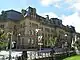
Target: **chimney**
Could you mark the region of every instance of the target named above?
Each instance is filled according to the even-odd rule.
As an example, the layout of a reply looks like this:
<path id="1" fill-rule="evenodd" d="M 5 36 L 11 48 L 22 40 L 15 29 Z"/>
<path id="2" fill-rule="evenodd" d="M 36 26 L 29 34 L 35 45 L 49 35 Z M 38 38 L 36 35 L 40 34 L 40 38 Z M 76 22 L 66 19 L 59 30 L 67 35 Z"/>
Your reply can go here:
<path id="1" fill-rule="evenodd" d="M 28 9 L 28 11 L 31 17 L 36 18 L 36 8 L 33 8 L 29 6 Z"/>
<path id="2" fill-rule="evenodd" d="M 46 15 L 46 21 L 49 21 L 49 15 Z"/>
<path id="3" fill-rule="evenodd" d="M 36 8 L 33 8 L 33 15 L 36 15 Z"/>
<path id="4" fill-rule="evenodd" d="M 33 11 L 33 8 L 29 6 L 28 9 L 28 11 L 31 15 Z"/>

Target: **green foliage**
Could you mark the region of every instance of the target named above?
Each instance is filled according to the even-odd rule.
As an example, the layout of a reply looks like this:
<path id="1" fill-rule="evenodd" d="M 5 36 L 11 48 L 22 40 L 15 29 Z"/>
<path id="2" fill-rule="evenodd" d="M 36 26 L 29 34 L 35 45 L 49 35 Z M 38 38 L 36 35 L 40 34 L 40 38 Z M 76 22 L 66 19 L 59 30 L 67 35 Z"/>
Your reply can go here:
<path id="1" fill-rule="evenodd" d="M 26 14 L 26 10 L 22 9 L 21 11 L 23 16 Z"/>
<path id="2" fill-rule="evenodd" d="M 0 39 L 3 40 L 7 39 L 8 38 L 8 34 L 4 32 L 4 30 L 0 28 Z"/>
<path id="3" fill-rule="evenodd" d="M 72 45 L 75 46 L 80 50 L 80 41 L 78 40 Z"/>
<path id="4" fill-rule="evenodd" d="M 4 11 L 0 12 L 2 13 L 1 16 L 2 14 L 2 19 L 5 20 L 7 19 L 7 13 Z"/>
<path id="5" fill-rule="evenodd" d="M 55 37 L 54 39 L 50 38 L 48 41 L 48 45 L 51 46 L 55 46 L 57 38 Z"/>
<path id="6" fill-rule="evenodd" d="M 80 41 L 79 40 L 75 43 L 79 50 L 80 50 Z"/>
<path id="7" fill-rule="evenodd" d="M 8 47 L 8 43 L 6 42 L 1 42 L 0 40 L 0 48 L 2 49 L 6 47 L 7 45 Z"/>
<path id="8" fill-rule="evenodd" d="M 3 49 L 8 45 L 8 43 L 4 41 L 7 40 L 8 36 L 8 34 L 4 32 L 4 30 L 0 28 L 0 48 Z"/>

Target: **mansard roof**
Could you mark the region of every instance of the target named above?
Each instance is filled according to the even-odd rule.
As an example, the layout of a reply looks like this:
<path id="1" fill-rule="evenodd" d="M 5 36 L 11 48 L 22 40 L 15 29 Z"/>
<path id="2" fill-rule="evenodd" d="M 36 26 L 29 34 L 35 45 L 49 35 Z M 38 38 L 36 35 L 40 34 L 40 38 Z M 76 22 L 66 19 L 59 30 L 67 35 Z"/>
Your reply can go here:
<path id="1" fill-rule="evenodd" d="M 4 11 L 6 15 L 6 17 L 5 17 L 1 14 L 2 17 L 5 18 L 7 19 L 5 20 L 9 19 L 14 21 L 23 19 L 23 15 L 19 12 L 14 10 L 6 10 L 8 11 Z M 4 19 L 3 18 L 3 20 L 4 20 Z"/>

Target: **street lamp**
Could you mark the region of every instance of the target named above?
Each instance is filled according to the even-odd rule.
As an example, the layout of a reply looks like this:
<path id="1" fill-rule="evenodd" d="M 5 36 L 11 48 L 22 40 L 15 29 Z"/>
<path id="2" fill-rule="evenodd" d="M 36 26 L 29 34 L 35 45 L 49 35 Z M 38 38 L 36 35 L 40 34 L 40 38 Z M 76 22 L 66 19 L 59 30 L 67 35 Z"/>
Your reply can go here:
<path id="1" fill-rule="evenodd" d="M 66 43 L 67 41 L 67 34 L 64 35 L 66 39 Z"/>
<path id="2" fill-rule="evenodd" d="M 65 37 L 67 37 L 67 34 L 65 34 Z"/>
<path id="3" fill-rule="evenodd" d="M 12 45 L 12 38 L 13 32 L 10 33 L 9 31 L 10 38 L 9 41 L 9 45 L 10 43 L 9 48 L 10 46 L 9 50 L 9 60 L 12 60 L 11 57 Z"/>
<path id="4" fill-rule="evenodd" d="M 20 40 L 21 33 L 20 35 L 20 32 L 17 36 L 17 41 L 16 48 L 19 48 Z"/>
<path id="5" fill-rule="evenodd" d="M 20 36 L 22 34 L 17 34 Z"/>
<path id="6" fill-rule="evenodd" d="M 65 46 L 67 46 L 67 34 L 65 34 L 66 41 L 65 42 Z"/>
<path id="7" fill-rule="evenodd" d="M 66 42 L 68 41 L 64 41 L 63 40 L 62 47 L 63 49 L 66 45 Z M 66 35 L 65 33 L 64 38 L 66 38 L 66 40 L 67 40 L 67 33 Z"/>
<path id="8" fill-rule="evenodd" d="M 66 39 L 65 43 L 64 47 L 65 45 L 65 48 L 67 56 L 68 56 L 67 47 L 68 49 L 67 45 L 68 47 L 67 38 L 67 34 L 65 34 Z"/>

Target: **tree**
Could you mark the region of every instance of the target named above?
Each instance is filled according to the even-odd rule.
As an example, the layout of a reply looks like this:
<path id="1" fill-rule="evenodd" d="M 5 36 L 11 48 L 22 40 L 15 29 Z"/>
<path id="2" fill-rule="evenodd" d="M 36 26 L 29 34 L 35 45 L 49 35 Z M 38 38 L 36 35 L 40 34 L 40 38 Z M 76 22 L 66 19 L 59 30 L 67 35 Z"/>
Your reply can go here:
<path id="1" fill-rule="evenodd" d="M 57 37 L 53 38 L 50 38 L 48 41 L 49 46 L 52 46 L 50 47 L 55 46 L 57 38 Z"/>
<path id="2" fill-rule="evenodd" d="M 4 11 L 0 12 L 2 13 L 1 16 L 2 14 L 2 19 L 5 20 L 7 19 L 7 13 Z"/>
<path id="3" fill-rule="evenodd" d="M 8 38 L 8 34 L 7 33 L 6 34 L 4 30 L 0 28 L 0 40 L 4 40 Z"/>
<path id="4" fill-rule="evenodd" d="M 80 40 L 79 42 L 80 39 L 77 39 L 75 35 L 75 40 L 76 41 L 72 42 L 72 48 L 74 48 L 74 49 L 76 53 L 76 54 L 80 54 L 80 50 L 79 52 L 80 48 Z M 72 39 L 72 41 L 73 41 L 73 40 Z"/>
<path id="5" fill-rule="evenodd" d="M 0 28 L 0 49 L 5 49 L 7 47 L 8 43 L 7 41 L 6 41 L 8 37 L 7 34 L 8 33 L 5 33 L 3 29 Z"/>
<path id="6" fill-rule="evenodd" d="M 23 17 L 27 12 L 27 11 L 23 9 L 21 10 Z"/>
<path id="7" fill-rule="evenodd" d="M 0 49 L 5 49 L 7 47 L 8 43 L 6 42 L 0 41 Z"/>
<path id="8" fill-rule="evenodd" d="M 78 49 L 79 51 L 80 49 L 80 40 L 77 40 L 73 45 L 74 47 L 75 45 Z"/>

